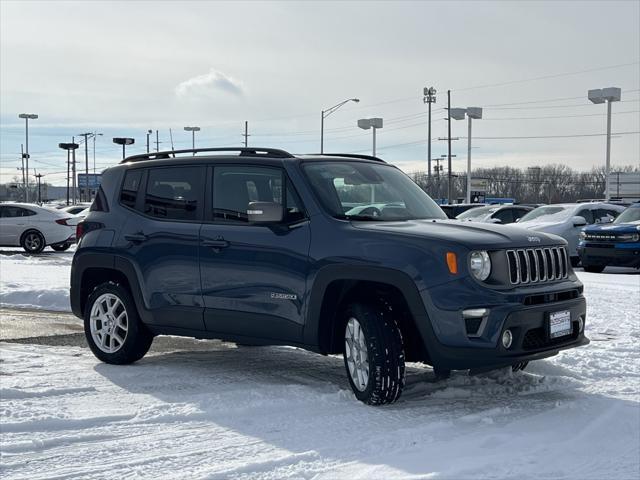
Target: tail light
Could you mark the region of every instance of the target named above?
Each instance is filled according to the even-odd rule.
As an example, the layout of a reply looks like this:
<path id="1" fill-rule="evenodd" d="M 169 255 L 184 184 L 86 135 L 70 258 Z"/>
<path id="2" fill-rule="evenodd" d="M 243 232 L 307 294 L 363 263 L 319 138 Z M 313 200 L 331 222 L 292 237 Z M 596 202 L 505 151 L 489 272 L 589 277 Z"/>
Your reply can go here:
<path id="1" fill-rule="evenodd" d="M 76 229 L 76 241 L 79 242 L 83 235 L 84 235 L 91 231 L 103 228 L 105 226 L 101 223 L 97 222 L 90 222 L 82 221 L 77 224 Z"/>
<path id="2" fill-rule="evenodd" d="M 63 219 L 59 219 L 55 220 L 55 224 L 56 223 L 60 225 L 67 226 L 71 226 L 66 222 L 72 218 L 65 218 Z"/>

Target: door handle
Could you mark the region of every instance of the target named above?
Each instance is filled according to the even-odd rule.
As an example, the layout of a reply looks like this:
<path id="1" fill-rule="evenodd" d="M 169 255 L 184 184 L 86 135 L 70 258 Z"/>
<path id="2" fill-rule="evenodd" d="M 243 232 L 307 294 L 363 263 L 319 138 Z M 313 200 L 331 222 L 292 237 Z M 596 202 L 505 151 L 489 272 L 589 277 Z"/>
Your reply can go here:
<path id="1" fill-rule="evenodd" d="M 125 239 L 134 243 L 141 243 L 147 240 L 148 240 L 148 236 L 140 232 L 141 233 L 129 234 L 125 234 L 124 237 Z"/>
<path id="2" fill-rule="evenodd" d="M 225 240 L 221 239 L 217 239 L 219 240 L 204 240 L 202 243 L 203 246 L 211 247 L 215 249 L 225 248 L 229 246 L 229 242 Z"/>

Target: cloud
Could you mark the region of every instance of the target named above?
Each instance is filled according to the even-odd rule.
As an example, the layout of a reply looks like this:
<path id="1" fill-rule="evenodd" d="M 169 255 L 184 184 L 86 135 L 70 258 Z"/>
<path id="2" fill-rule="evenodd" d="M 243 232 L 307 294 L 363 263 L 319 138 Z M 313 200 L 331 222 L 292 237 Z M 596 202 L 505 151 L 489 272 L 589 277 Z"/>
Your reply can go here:
<path id="1" fill-rule="evenodd" d="M 193 77 L 178 84 L 175 90 L 177 96 L 181 98 L 212 98 L 217 97 L 221 94 L 239 97 L 244 97 L 244 90 L 242 84 L 238 81 L 222 72 L 216 70 L 212 68 L 208 73 Z"/>

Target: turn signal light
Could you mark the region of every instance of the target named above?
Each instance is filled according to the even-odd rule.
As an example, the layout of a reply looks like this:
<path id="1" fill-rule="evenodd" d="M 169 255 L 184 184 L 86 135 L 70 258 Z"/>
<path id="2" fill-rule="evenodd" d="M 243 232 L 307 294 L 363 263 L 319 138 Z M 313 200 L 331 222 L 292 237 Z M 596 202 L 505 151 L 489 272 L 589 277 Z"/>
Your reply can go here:
<path id="1" fill-rule="evenodd" d="M 458 268 L 457 255 L 453 252 L 447 252 L 446 255 L 446 260 L 448 268 L 450 273 L 454 275 L 458 273 Z"/>

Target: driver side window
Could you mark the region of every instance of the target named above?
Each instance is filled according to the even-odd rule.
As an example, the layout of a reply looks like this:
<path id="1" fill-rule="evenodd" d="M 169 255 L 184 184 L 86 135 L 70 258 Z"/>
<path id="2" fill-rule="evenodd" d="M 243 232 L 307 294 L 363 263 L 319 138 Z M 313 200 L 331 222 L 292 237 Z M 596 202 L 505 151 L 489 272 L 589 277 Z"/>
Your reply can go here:
<path id="1" fill-rule="evenodd" d="M 595 220 L 594 219 L 593 212 L 589 209 L 586 208 L 581 210 L 577 214 L 577 216 L 581 216 L 585 218 L 587 222 L 587 224 L 593 224 Z"/>
<path id="2" fill-rule="evenodd" d="M 215 166 L 214 170 L 213 193 L 213 220 L 218 222 L 231 223 L 248 223 L 247 207 L 250 202 L 273 202 L 282 204 L 284 196 L 286 204 L 284 221 L 288 223 L 302 220 L 305 216 L 300 200 L 287 178 L 286 183 L 286 192 L 283 192 L 282 182 L 285 177 L 284 173 L 281 169 L 269 167 L 247 166 Z"/>

